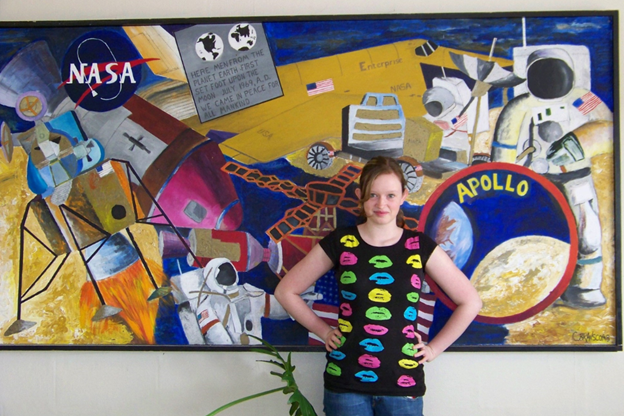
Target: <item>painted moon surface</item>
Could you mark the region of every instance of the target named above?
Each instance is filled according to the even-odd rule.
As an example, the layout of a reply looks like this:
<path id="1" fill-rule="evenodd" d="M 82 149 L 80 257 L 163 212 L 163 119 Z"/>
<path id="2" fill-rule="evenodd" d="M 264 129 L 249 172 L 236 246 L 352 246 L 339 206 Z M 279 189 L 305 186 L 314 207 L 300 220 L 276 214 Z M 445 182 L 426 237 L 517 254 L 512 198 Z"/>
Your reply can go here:
<path id="1" fill-rule="evenodd" d="M 524 236 L 505 241 L 486 255 L 476 268 L 471 278 L 471 282 L 476 288 L 483 301 L 484 306 L 479 315 L 491 317 L 505 317 L 521 313 L 540 303 L 555 289 L 565 271 L 569 258 L 569 244 L 550 237 L 540 236 Z"/>

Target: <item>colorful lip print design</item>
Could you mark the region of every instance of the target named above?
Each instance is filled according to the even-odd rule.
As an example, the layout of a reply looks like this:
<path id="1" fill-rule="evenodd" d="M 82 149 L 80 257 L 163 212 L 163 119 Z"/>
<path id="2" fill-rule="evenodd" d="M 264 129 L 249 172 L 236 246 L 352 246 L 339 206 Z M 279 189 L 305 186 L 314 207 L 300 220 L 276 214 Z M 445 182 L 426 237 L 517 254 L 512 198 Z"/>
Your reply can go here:
<path id="1" fill-rule="evenodd" d="M 417 309 L 415 307 L 411 306 L 410 306 L 405 310 L 404 315 L 405 319 L 412 321 L 414 321 L 417 319 L 418 313 Z"/>
<path id="2" fill-rule="evenodd" d="M 342 347 L 346 341 L 346 337 L 345 336 L 341 336 L 339 339 L 339 342 L 338 347 Z"/>
<path id="3" fill-rule="evenodd" d="M 416 381 L 412 377 L 405 375 L 403 375 L 398 379 L 397 384 L 400 387 L 412 387 L 416 385 Z"/>
<path id="4" fill-rule="evenodd" d="M 378 380 L 378 376 L 373 371 L 367 370 L 365 371 L 361 371 L 355 374 L 355 377 L 359 379 L 362 382 L 375 382 Z"/>
<path id="5" fill-rule="evenodd" d="M 384 335 L 389 331 L 386 327 L 379 325 L 372 324 L 368 324 L 364 326 L 365 333 L 366 332 L 371 335 L 380 336 Z"/>
<path id="6" fill-rule="evenodd" d="M 418 350 L 417 349 L 413 343 L 407 343 L 401 348 L 402 353 L 408 356 L 412 357 L 416 354 Z"/>
<path id="7" fill-rule="evenodd" d="M 382 269 L 391 267 L 393 263 L 392 262 L 387 256 L 383 255 L 378 255 L 373 257 L 369 260 L 369 264 L 371 264 L 376 268 Z"/>
<path id="8" fill-rule="evenodd" d="M 360 366 L 367 368 L 379 368 L 381 364 L 380 360 L 376 357 L 369 354 L 364 354 L 358 358 L 358 362 Z"/>
<path id="9" fill-rule="evenodd" d="M 398 363 L 402 368 L 409 369 L 413 369 L 417 367 L 418 367 L 419 363 L 417 361 L 408 359 L 400 359 Z"/>
<path id="10" fill-rule="evenodd" d="M 344 235 L 340 240 L 340 241 L 345 247 L 350 248 L 354 248 L 358 246 L 359 245 L 359 241 L 358 240 L 355 236 L 351 235 Z"/>
<path id="11" fill-rule="evenodd" d="M 353 253 L 347 252 L 343 252 L 340 256 L 340 260 L 339 260 L 341 265 L 354 265 L 357 263 L 358 259 Z"/>
<path id="12" fill-rule="evenodd" d="M 329 355 L 330 358 L 340 361 L 344 359 L 346 356 L 343 352 L 335 350 L 333 350 Z"/>
<path id="13" fill-rule="evenodd" d="M 347 317 L 351 316 L 353 312 L 352 311 L 351 305 L 347 303 L 344 303 L 340 305 L 340 309 L 343 316 Z"/>
<path id="14" fill-rule="evenodd" d="M 341 368 L 337 365 L 334 363 L 329 363 L 326 368 L 326 372 L 329 374 L 333 376 L 340 376 L 341 374 Z"/>
<path id="15" fill-rule="evenodd" d="M 415 292 L 411 292 L 406 295 L 408 301 L 413 302 L 411 303 L 416 303 L 419 301 L 420 297 L 419 293 Z"/>
<path id="16" fill-rule="evenodd" d="M 338 319 L 339 329 L 341 332 L 345 333 L 349 333 L 351 332 L 353 328 L 351 323 L 347 321 L 342 319 Z"/>
<path id="17" fill-rule="evenodd" d="M 357 296 L 356 294 L 348 291 L 342 290 L 341 293 L 342 297 L 347 300 L 355 300 Z"/>
<path id="18" fill-rule="evenodd" d="M 390 311 L 387 308 L 383 307 L 372 307 L 367 310 L 365 315 L 368 319 L 376 321 L 383 321 L 391 319 L 392 316 Z"/>
<path id="19" fill-rule="evenodd" d="M 366 338 L 368 339 L 365 339 L 360 342 L 360 346 L 364 347 L 364 349 L 368 352 L 376 353 L 384 350 L 384 347 L 380 340 L 371 338 Z"/>
<path id="20" fill-rule="evenodd" d="M 372 275 L 371 275 L 369 279 L 379 285 L 388 285 L 393 283 L 394 279 L 390 274 L 386 273 L 376 273 Z"/>
<path id="21" fill-rule="evenodd" d="M 403 328 L 402 332 L 408 339 L 412 339 L 416 338 L 416 333 L 415 329 L 413 325 L 409 325 Z"/>
<path id="22" fill-rule="evenodd" d="M 368 296 L 371 301 L 379 303 L 386 303 L 390 302 L 392 296 L 390 292 L 384 289 L 375 288 L 370 291 Z"/>
<path id="23" fill-rule="evenodd" d="M 422 269 L 422 260 L 420 254 L 416 254 L 411 256 L 406 260 L 406 264 L 410 265 L 414 268 L 418 269 Z"/>
<path id="24" fill-rule="evenodd" d="M 409 250 L 416 250 L 420 248 L 419 239 L 419 237 L 412 237 L 408 239 L 405 244 L 405 248 Z"/>
<path id="25" fill-rule="evenodd" d="M 340 282 L 343 284 L 352 284 L 356 282 L 357 278 L 354 272 L 348 271 L 344 271 L 340 278 Z"/>
<path id="26" fill-rule="evenodd" d="M 413 287 L 417 289 L 421 289 L 421 280 L 419 276 L 415 274 L 411 276 L 411 283 Z"/>

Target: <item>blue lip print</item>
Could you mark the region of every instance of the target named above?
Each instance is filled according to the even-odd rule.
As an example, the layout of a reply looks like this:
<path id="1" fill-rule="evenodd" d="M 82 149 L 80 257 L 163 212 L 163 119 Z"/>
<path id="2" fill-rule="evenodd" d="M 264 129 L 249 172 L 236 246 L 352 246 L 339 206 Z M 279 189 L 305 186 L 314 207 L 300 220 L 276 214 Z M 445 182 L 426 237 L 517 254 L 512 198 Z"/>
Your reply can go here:
<path id="1" fill-rule="evenodd" d="M 365 371 L 361 371 L 355 374 L 355 377 L 359 379 L 362 382 L 375 382 L 378 380 L 378 376 L 372 371 L 369 370 Z"/>
<path id="2" fill-rule="evenodd" d="M 369 279 L 379 285 L 388 285 L 393 283 L 394 279 L 390 274 L 386 273 L 376 273 L 372 275 L 371 275 Z"/>
<path id="3" fill-rule="evenodd" d="M 335 350 L 333 350 L 329 355 L 329 357 L 339 361 L 344 359 L 346 356 L 343 352 Z"/>
<path id="4" fill-rule="evenodd" d="M 380 340 L 371 338 L 368 338 L 361 341 L 360 344 L 367 352 L 380 352 L 384 350 L 384 347 Z"/>
<path id="5" fill-rule="evenodd" d="M 341 293 L 343 298 L 347 300 L 355 300 L 357 296 L 356 294 L 348 291 L 342 290 Z"/>
<path id="6" fill-rule="evenodd" d="M 404 315 L 405 319 L 412 321 L 414 321 L 417 319 L 418 313 L 417 309 L 412 306 L 410 306 L 405 310 Z"/>

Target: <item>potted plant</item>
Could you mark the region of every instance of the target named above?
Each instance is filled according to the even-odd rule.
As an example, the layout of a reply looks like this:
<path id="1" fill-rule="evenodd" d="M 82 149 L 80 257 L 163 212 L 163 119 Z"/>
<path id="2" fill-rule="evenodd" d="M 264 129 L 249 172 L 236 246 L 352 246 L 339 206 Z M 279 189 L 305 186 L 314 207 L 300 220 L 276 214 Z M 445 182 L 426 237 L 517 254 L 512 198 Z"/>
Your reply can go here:
<path id="1" fill-rule="evenodd" d="M 290 395 L 288 402 L 291 406 L 289 411 L 289 415 L 294 416 L 317 416 L 316 412 L 311 404 L 299 389 L 294 377 L 294 372 L 296 367 L 292 365 L 290 352 L 285 360 L 274 346 L 262 339 L 252 336 L 263 344 L 264 348 L 252 348 L 251 350 L 255 352 L 271 356 L 274 358 L 267 360 L 257 360 L 280 367 L 281 371 L 271 371 L 270 374 L 279 377 L 287 386 L 273 389 L 247 396 L 233 401 L 222 406 L 208 414 L 207 416 L 213 416 L 237 404 L 273 393 L 282 392 L 286 395 Z"/>

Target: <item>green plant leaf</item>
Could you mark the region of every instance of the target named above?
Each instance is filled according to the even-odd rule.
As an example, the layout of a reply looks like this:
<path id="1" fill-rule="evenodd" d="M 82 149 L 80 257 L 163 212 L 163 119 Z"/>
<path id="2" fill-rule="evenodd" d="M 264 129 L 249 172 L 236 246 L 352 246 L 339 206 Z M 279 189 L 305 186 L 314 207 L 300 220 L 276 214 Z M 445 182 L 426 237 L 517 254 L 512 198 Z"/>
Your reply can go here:
<path id="1" fill-rule="evenodd" d="M 285 369 L 285 365 L 279 362 L 272 360 L 257 360 L 258 362 L 262 362 L 275 365 L 283 369 Z"/>
<path id="2" fill-rule="evenodd" d="M 264 348 L 252 348 L 251 351 L 276 358 L 273 360 L 257 360 L 257 361 L 266 363 L 277 366 L 285 371 L 282 372 L 270 371 L 270 374 L 279 377 L 287 386 L 278 388 L 242 398 L 229 403 L 215 410 L 206 416 L 212 416 L 226 409 L 242 402 L 276 392 L 281 391 L 286 395 L 291 394 L 287 402 L 290 406 L 289 414 L 292 416 L 318 416 L 311 404 L 301 392 L 295 380 L 294 374 L 295 368 L 292 364 L 292 353 L 289 352 L 285 361 L 281 355 L 275 347 L 268 342 L 260 338 L 250 335 L 250 337 L 260 342 Z"/>
<path id="3" fill-rule="evenodd" d="M 270 390 L 266 391 L 241 398 L 233 401 L 222 406 L 210 413 L 206 416 L 212 416 L 218 414 L 218 413 L 240 403 L 260 397 L 270 394 L 278 392 L 283 388 L 277 388 Z"/>

